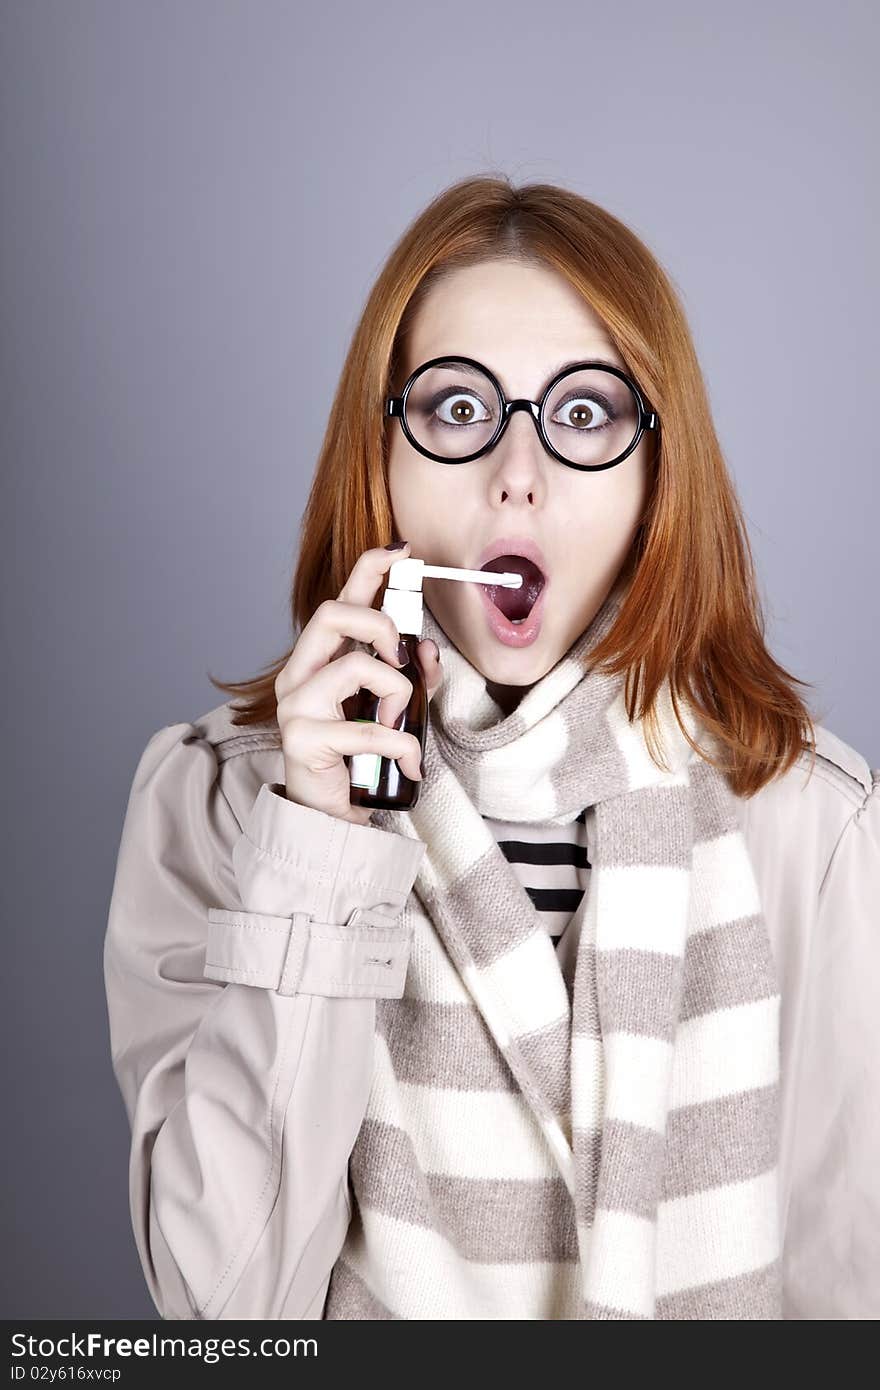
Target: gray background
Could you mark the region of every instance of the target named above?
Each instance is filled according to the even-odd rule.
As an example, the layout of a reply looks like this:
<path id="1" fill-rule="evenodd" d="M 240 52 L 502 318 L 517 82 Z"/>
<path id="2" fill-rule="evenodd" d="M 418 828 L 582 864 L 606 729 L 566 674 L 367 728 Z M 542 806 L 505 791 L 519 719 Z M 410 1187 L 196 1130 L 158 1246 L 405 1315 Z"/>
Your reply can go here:
<path id="1" fill-rule="evenodd" d="M 371 282 L 401 230 L 436 192 L 463 174 L 493 171 L 562 183 L 610 208 L 650 244 L 683 294 L 729 465 L 746 510 L 777 660 L 816 686 L 811 708 L 831 729 L 878 765 L 876 340 L 878 300 L 875 60 L 877 5 L 650 3 L 341 4 L 4 0 L 0 84 L 2 419 L 4 456 L 5 810 L 6 1055 L 3 1317 L 155 1317 L 135 1254 L 127 1207 L 127 1126 L 110 1064 L 100 953 L 122 816 L 135 763 L 150 733 L 222 702 L 206 673 L 232 679 L 251 675 L 288 642 L 287 595 L 300 517 L 346 344 Z"/>

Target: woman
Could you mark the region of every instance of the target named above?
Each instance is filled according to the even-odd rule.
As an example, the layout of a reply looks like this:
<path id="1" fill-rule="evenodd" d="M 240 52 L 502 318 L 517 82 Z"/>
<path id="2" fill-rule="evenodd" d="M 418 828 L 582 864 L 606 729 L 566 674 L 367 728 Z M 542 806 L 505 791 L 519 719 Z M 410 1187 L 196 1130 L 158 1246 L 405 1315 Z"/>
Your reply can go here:
<path id="1" fill-rule="evenodd" d="M 873 1004 L 879 963 L 880 799 L 877 770 L 812 718 L 764 643 L 750 550 L 681 307 L 664 273 L 635 235 L 602 209 L 561 188 L 474 177 L 450 187 L 427 208 L 396 246 L 369 299 L 344 366 L 305 518 L 292 603 L 297 642 L 259 679 L 217 687 L 245 698 L 154 734 L 137 767 L 123 830 L 104 955 L 114 1065 L 132 1128 L 131 1211 L 151 1297 L 164 1318 L 863 1318 L 880 1314 L 880 1149 L 872 1087 L 880 1078 Z M 351 806 L 348 755 L 374 751 L 420 779 L 420 740 L 397 727 L 416 675 L 378 598 L 390 565 L 403 554 L 458 567 L 521 568 L 524 595 L 427 579 L 420 661 L 431 701 L 419 800 L 409 811 Z M 345 718 L 360 687 L 381 697 L 378 726 Z"/>

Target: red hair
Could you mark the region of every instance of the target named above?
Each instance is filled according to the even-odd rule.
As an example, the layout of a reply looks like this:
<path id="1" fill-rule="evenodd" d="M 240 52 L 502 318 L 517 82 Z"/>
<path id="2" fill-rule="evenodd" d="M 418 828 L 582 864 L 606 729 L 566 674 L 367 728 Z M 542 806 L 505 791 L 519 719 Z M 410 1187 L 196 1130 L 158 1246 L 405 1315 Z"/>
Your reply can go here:
<path id="1" fill-rule="evenodd" d="M 304 514 L 290 602 L 295 640 L 323 600 L 337 597 L 360 553 L 392 538 L 393 522 L 387 482 L 386 397 L 399 387 L 408 329 L 424 297 L 438 281 L 460 266 L 501 258 L 545 265 L 559 272 L 596 312 L 662 425 L 653 461 L 649 501 L 629 559 L 633 575 L 617 621 L 590 659 L 609 673 L 626 673 L 627 716 L 646 719 L 646 737 L 653 742 L 653 706 L 666 676 L 675 707 L 682 695 L 690 702 L 714 746 L 699 752 L 724 771 L 735 794 L 749 796 L 792 765 L 805 745 L 815 754 L 815 732 L 809 712 L 794 687 L 809 685 L 779 666 L 767 649 L 754 565 L 741 508 L 715 432 L 708 397 L 682 305 L 666 273 L 638 236 L 603 208 L 560 186 L 536 183 L 516 188 L 504 177 L 467 177 L 447 188 L 424 209 L 393 248 L 368 298 L 347 354 Z M 293 650 L 293 645 L 259 676 L 238 682 L 211 681 L 219 689 L 242 700 L 231 708 L 236 726 L 277 722 L 274 682 Z"/>

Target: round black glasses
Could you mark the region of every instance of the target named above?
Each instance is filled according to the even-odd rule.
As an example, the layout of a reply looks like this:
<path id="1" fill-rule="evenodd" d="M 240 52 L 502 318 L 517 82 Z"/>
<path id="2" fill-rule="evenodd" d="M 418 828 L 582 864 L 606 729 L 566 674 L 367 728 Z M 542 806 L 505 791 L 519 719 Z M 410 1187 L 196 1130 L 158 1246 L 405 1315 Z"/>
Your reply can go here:
<path id="1" fill-rule="evenodd" d="M 623 370 L 602 362 L 586 361 L 569 365 L 551 379 L 538 402 L 522 399 L 507 401 L 496 377 L 484 365 L 468 357 L 438 357 L 421 364 L 409 378 L 400 396 L 387 398 L 385 416 L 399 418 L 407 439 L 422 455 L 446 464 L 466 463 L 486 455 L 500 440 L 515 410 L 528 410 L 546 451 L 566 466 L 585 471 L 599 471 L 618 465 L 635 449 L 646 430 L 660 430 L 659 416 L 648 408 L 637 385 Z"/>

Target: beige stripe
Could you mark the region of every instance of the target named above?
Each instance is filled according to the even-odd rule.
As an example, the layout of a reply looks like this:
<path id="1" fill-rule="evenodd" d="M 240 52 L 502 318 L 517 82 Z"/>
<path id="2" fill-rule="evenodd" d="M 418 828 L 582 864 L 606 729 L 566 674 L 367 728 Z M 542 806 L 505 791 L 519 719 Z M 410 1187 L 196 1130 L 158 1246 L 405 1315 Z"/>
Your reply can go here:
<path id="1" fill-rule="evenodd" d="M 674 957 L 632 949 L 602 952 L 603 983 L 602 987 L 603 1019 L 601 1027 L 596 1009 L 596 945 L 583 936 L 578 946 L 578 985 L 574 995 L 573 1033 L 577 1036 L 597 1037 L 615 1031 L 669 1038 L 671 1023 L 664 1025 L 657 1001 L 668 997 L 681 961 Z M 760 917 L 726 924 L 688 938 L 685 952 L 680 1017 L 682 1021 L 700 1016 L 709 997 L 713 1011 L 771 997 L 775 990 L 769 941 Z"/>
<path id="2" fill-rule="evenodd" d="M 710 840 L 727 833 L 738 825 L 735 804 L 722 786 L 715 768 L 701 759 L 690 765 L 694 843 Z"/>
<path id="3" fill-rule="evenodd" d="M 417 1167 L 411 1143 L 404 1131 L 369 1119 L 363 1124 L 349 1170 L 359 1209 L 377 1211 L 415 1226 L 439 1229 L 461 1255 L 470 1260 L 488 1263 L 575 1260 L 578 1254 L 574 1208 L 561 1178 L 529 1181 L 458 1178 L 436 1173 L 422 1174 Z"/>
<path id="4" fill-rule="evenodd" d="M 676 1021 L 670 1012 L 669 1003 L 678 993 L 682 962 L 679 957 L 635 949 L 603 951 L 601 959 L 601 979 L 598 984 L 602 1032 L 606 1035 L 613 1032 L 651 1036 L 670 1043 L 674 1040 Z M 591 971 L 595 974 L 595 948 L 586 942 L 583 952 L 591 957 Z"/>
<path id="5" fill-rule="evenodd" d="M 584 1301 L 583 1310 L 584 1319 L 601 1320 L 651 1320 L 646 1315 L 628 1311 L 624 1311 L 599 1304 L 592 1300 Z"/>
<path id="6" fill-rule="evenodd" d="M 602 1160 L 596 1202 L 597 1209 L 622 1211 L 653 1221 L 661 1191 L 660 1187 L 665 1141 L 663 1133 L 614 1120 L 605 1120 L 602 1132 Z M 587 1151 L 592 1152 L 593 1145 L 590 1141 Z"/>
<path id="7" fill-rule="evenodd" d="M 589 934 L 595 923 L 595 906 L 590 919 L 585 912 L 574 961 L 569 964 L 572 995 L 572 1035 L 584 1038 L 600 1039 L 602 1031 L 598 1011 L 596 972 L 596 953 L 595 942 Z"/>
<path id="8" fill-rule="evenodd" d="M 597 856 L 603 868 L 635 866 L 669 866 L 689 870 L 691 859 L 689 789 L 686 785 L 642 787 L 613 800 L 601 808 L 602 827 Z"/>
<path id="9" fill-rule="evenodd" d="M 530 1035 L 520 1035 L 516 1040 L 527 1063 L 535 1074 L 547 1101 L 557 1111 L 566 1111 L 570 1105 L 570 1066 L 571 1030 L 568 1020 L 562 1020 Z"/>
<path id="10" fill-rule="evenodd" d="M 517 879 L 497 843 L 493 843 L 491 853 L 486 855 L 462 878 L 451 886 L 442 905 L 443 912 L 460 925 L 461 934 L 478 968 L 485 968 L 513 947 L 526 939 L 534 929 L 534 909 L 524 887 Z M 492 916 L 486 914 L 482 897 L 487 880 L 492 882 Z"/>
<path id="11" fill-rule="evenodd" d="M 693 1018 L 705 1010 L 707 998 L 714 1009 L 747 1003 L 772 996 L 776 989 L 773 963 L 768 933 L 760 917 L 755 916 L 715 927 L 689 937 L 685 955 L 685 972 L 680 1014 L 682 1020 Z"/>
<path id="12" fill-rule="evenodd" d="M 325 1320 L 399 1320 L 368 1288 L 357 1272 L 341 1256 L 337 1260 L 331 1273 L 323 1316 Z"/>
<path id="13" fill-rule="evenodd" d="M 602 1128 L 600 1126 L 592 1130 L 575 1130 L 573 1134 L 573 1144 L 577 1189 L 577 1214 L 585 1226 L 591 1226 L 595 1220 L 596 1197 L 602 1147 Z"/>
<path id="14" fill-rule="evenodd" d="M 698 1190 L 753 1178 L 770 1170 L 776 1161 L 776 1148 L 778 1091 L 775 1084 L 759 1089 L 739 1092 L 713 1100 L 669 1111 L 667 1132 L 667 1150 L 664 1199 L 676 1198 Z"/>
<path id="15" fill-rule="evenodd" d="M 379 1001 L 376 1018 L 377 1032 L 385 1038 L 399 1082 L 465 1090 L 515 1091 L 516 1084 L 508 1064 L 482 1018 L 471 1004 L 436 1004 L 405 996 L 399 1000 Z"/>
<path id="16" fill-rule="evenodd" d="M 731 1307 L 736 1307 L 738 1320 L 778 1320 L 781 1297 L 782 1278 L 781 1261 L 777 1259 L 758 1270 L 658 1297 L 656 1304 L 656 1318 L 661 1319 L 698 1320 L 729 1320 Z"/>
<path id="17" fill-rule="evenodd" d="M 594 1193 L 600 1152 L 604 1171 L 613 1175 L 614 1189 L 613 1208 L 650 1219 L 654 1218 L 657 1201 L 674 1199 L 728 1183 L 746 1181 L 768 1172 L 775 1163 L 776 1089 L 772 1086 L 757 1091 L 743 1092 L 669 1112 L 666 1135 L 644 1127 L 608 1118 L 603 1125 L 601 1143 L 596 1131 L 574 1130 L 575 1167 L 584 1192 L 595 1194 L 597 1204 L 607 1210 L 609 1198 L 605 1190 Z M 665 1151 L 666 1169 L 662 1188 L 657 1188 L 657 1177 L 663 1169 Z M 587 1208 L 588 1220 L 593 1221 L 593 1201 Z"/>

